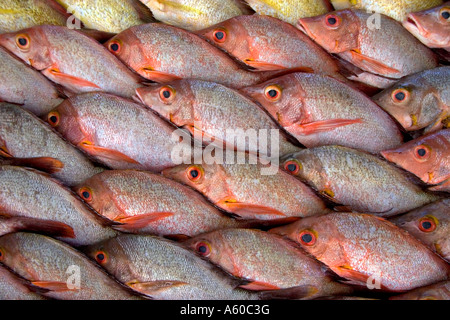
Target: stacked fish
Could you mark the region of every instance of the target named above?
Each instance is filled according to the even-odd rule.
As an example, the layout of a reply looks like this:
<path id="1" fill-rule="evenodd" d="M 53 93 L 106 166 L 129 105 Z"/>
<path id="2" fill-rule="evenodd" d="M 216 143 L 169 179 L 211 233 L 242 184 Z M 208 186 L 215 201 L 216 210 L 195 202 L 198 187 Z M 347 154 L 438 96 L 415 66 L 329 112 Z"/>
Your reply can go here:
<path id="1" fill-rule="evenodd" d="M 0 240 L 0 299 L 7 299 L 112 299 L 226 300 L 285 299 L 450 299 L 450 65 L 450 3 L 441 1 L 371 0 L 348 1 L 238 0 L 3 0 L 0 5 Z"/>

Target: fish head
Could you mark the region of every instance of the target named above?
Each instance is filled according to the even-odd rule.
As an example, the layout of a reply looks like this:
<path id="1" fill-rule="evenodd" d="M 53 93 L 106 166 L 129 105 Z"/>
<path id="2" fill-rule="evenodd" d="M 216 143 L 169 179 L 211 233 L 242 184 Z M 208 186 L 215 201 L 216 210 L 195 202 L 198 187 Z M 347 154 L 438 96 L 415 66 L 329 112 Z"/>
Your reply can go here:
<path id="1" fill-rule="evenodd" d="M 211 43 L 236 57 L 245 59 L 245 57 L 249 55 L 249 36 L 247 30 L 237 18 L 232 18 L 215 25 L 195 32 L 206 39 Z"/>
<path id="2" fill-rule="evenodd" d="M 301 121 L 305 113 L 303 100 L 304 98 L 304 93 L 301 87 L 296 80 L 295 74 L 290 74 L 270 80 L 254 86 L 246 87 L 240 90 L 243 94 L 248 96 L 252 99 L 257 102 L 275 119 L 283 126 L 288 126 Z"/>
<path id="3" fill-rule="evenodd" d="M 79 116 L 77 112 L 70 99 L 67 99 L 59 105 L 45 116 L 45 120 L 47 121 L 49 125 L 59 132 L 70 142 L 75 145 L 86 142 L 90 141 L 86 134 L 82 129 L 82 127 L 79 121 Z"/>
<path id="4" fill-rule="evenodd" d="M 120 238 L 115 237 L 104 241 L 99 242 L 83 248 L 83 252 L 89 257 L 95 261 L 101 266 L 107 270 L 114 273 L 114 275 L 119 275 L 123 272 L 127 274 L 126 270 L 128 270 L 128 264 L 123 262 L 125 261 L 127 256 L 120 242 Z"/>
<path id="5" fill-rule="evenodd" d="M 106 42 L 104 44 L 105 47 L 120 60 L 130 67 L 132 69 L 137 70 L 145 63 L 147 59 L 146 55 L 142 52 L 142 46 L 141 42 L 135 34 L 131 28 L 121 32 L 110 39 Z"/>
<path id="6" fill-rule="evenodd" d="M 423 11 L 409 13 L 402 23 L 405 28 L 423 43 L 432 48 L 449 47 L 450 41 L 448 34 L 450 30 L 450 6 L 448 2 L 440 6 Z"/>
<path id="7" fill-rule="evenodd" d="M 46 26 L 35 27 L 26 29 L 16 32 L 0 34 L 0 45 L 4 47 L 27 64 L 40 71 L 46 69 L 52 65 L 51 55 L 49 49 L 51 46 L 45 34 Z"/>
<path id="8" fill-rule="evenodd" d="M 136 89 L 136 100 L 140 100 L 146 106 L 156 112 L 162 117 L 181 127 L 185 125 L 193 125 L 194 121 L 193 109 L 192 106 L 195 98 L 190 88 L 189 84 L 182 80 L 178 80 L 167 84 L 155 84 Z"/>
<path id="9" fill-rule="evenodd" d="M 318 44 L 330 53 L 341 53 L 350 50 L 359 48 L 358 40 L 360 29 L 360 21 L 352 10 L 345 9 L 333 12 L 314 17 L 304 18 L 299 19 L 296 27 L 306 34 Z"/>

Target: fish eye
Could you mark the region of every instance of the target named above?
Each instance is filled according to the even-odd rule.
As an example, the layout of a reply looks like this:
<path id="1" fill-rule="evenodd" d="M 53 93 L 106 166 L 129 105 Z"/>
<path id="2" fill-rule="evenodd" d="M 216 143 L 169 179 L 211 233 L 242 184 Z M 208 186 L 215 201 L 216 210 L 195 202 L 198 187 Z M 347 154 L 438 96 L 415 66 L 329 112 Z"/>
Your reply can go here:
<path id="1" fill-rule="evenodd" d="M 60 121 L 60 118 L 58 113 L 56 112 L 50 112 L 47 117 L 47 120 L 49 124 L 53 127 L 59 126 L 58 125 Z"/>
<path id="2" fill-rule="evenodd" d="M 226 39 L 226 32 L 224 30 L 218 29 L 213 32 L 213 38 L 216 42 L 223 43 Z"/>
<path id="3" fill-rule="evenodd" d="M 450 17 L 450 9 L 448 8 L 445 8 L 441 9 L 440 15 L 444 20 L 448 20 Z"/>
<path id="4" fill-rule="evenodd" d="M 30 41 L 28 36 L 24 34 L 18 34 L 16 38 L 16 42 L 17 46 L 21 49 L 28 49 L 30 44 Z"/>
<path id="5" fill-rule="evenodd" d="M 336 28 L 340 25 L 341 19 L 337 15 L 331 14 L 326 16 L 325 21 L 326 25 L 331 28 Z"/>
<path id="6" fill-rule="evenodd" d="M 0 248 L 0 261 L 3 261 L 5 257 L 5 256 L 4 252 L 2 248 Z"/>
<path id="7" fill-rule="evenodd" d="M 299 242 L 304 245 L 309 246 L 311 246 L 315 244 L 317 238 L 313 231 L 305 230 L 299 234 Z"/>
<path id="8" fill-rule="evenodd" d="M 195 247 L 196 252 L 205 257 L 210 255 L 211 251 L 211 247 L 208 242 L 200 241 L 202 242 L 198 242 Z"/>
<path id="9" fill-rule="evenodd" d="M 202 177 L 202 171 L 200 167 L 196 166 L 192 166 L 188 168 L 187 172 L 187 176 L 189 180 L 194 182 L 199 181 Z"/>
<path id="10" fill-rule="evenodd" d="M 269 85 L 271 86 L 267 86 L 264 91 L 265 92 L 265 96 L 268 100 L 273 101 L 278 101 L 281 96 L 281 88 L 275 85 Z"/>
<path id="11" fill-rule="evenodd" d="M 289 160 L 284 163 L 284 169 L 291 174 L 297 174 L 300 169 L 301 169 L 301 165 L 298 161 L 294 160 Z"/>
<path id="12" fill-rule="evenodd" d="M 107 257 L 105 253 L 106 252 L 100 251 L 99 251 L 95 253 L 95 259 L 99 264 L 103 264 L 107 262 Z"/>
<path id="13" fill-rule="evenodd" d="M 80 188 L 79 193 L 79 194 L 83 200 L 88 201 L 86 202 L 92 201 L 92 193 L 90 189 L 86 187 L 82 187 L 84 188 Z"/>
<path id="14" fill-rule="evenodd" d="M 172 87 L 168 86 L 165 86 L 161 88 L 159 94 L 161 100 L 165 103 L 169 103 L 174 99 L 175 93 L 174 89 Z"/>
<path id="15" fill-rule="evenodd" d="M 436 228 L 437 225 L 435 219 L 434 219 L 430 217 L 426 216 L 419 221 L 419 229 L 424 232 L 433 232 Z"/>
<path id="16" fill-rule="evenodd" d="M 120 43 L 117 41 L 111 41 L 108 47 L 109 47 L 109 50 L 114 53 L 118 53 L 120 51 L 121 47 Z"/>
<path id="17" fill-rule="evenodd" d="M 409 91 L 403 88 L 399 88 L 401 89 L 397 89 L 392 92 L 392 100 L 396 103 L 401 103 L 406 101 L 409 97 Z"/>
<path id="18" fill-rule="evenodd" d="M 429 147 L 424 145 L 419 145 L 421 146 L 417 146 L 414 151 L 415 157 L 419 160 L 423 161 L 428 159 L 431 151 Z"/>

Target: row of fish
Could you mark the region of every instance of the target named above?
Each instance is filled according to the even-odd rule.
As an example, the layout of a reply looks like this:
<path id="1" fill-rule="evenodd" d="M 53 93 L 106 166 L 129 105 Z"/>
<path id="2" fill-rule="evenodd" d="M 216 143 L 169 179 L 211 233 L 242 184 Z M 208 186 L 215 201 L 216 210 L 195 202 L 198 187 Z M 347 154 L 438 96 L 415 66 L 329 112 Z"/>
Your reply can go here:
<path id="1" fill-rule="evenodd" d="M 0 299 L 8 299 L 312 299 L 348 299 L 380 293 L 391 299 L 449 299 L 450 282 L 449 201 L 450 184 L 449 71 L 447 56 L 436 48 L 448 48 L 448 4 L 441 1 L 379 1 L 332 1 L 334 8 L 326 1 L 149 1 L 27 1 L 6 1 L 0 5 L 0 106 Z M 240 144 L 233 133 L 268 132 Z M 66 27 L 73 15 L 82 22 L 79 31 Z M 179 150 L 185 163 L 174 162 L 174 150 Z M 209 162 L 204 158 L 209 149 L 211 158 L 224 161 Z M 202 155 L 201 162 L 195 159 L 196 151 Z M 260 174 L 274 167 L 272 174 Z"/>

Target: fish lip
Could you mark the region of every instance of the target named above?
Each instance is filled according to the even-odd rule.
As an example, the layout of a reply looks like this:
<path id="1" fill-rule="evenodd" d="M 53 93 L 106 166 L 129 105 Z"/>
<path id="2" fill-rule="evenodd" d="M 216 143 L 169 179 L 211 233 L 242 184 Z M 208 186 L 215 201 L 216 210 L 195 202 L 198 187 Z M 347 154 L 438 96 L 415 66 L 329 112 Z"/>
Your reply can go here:
<path id="1" fill-rule="evenodd" d="M 404 27 L 407 29 L 409 28 L 416 31 L 421 35 L 426 36 L 429 34 L 418 22 L 414 14 L 413 13 L 409 13 L 403 22 Z"/>
<path id="2" fill-rule="evenodd" d="M 314 40 L 316 40 L 315 39 L 314 35 L 311 34 L 306 25 L 305 25 L 302 20 L 304 19 L 299 19 L 297 23 L 296 22 L 296 27 L 301 31 Z"/>
<path id="3" fill-rule="evenodd" d="M 134 101 L 141 104 L 146 105 L 144 100 L 140 93 L 140 92 L 142 88 L 138 88 L 135 90 L 136 94 L 131 97 Z"/>

